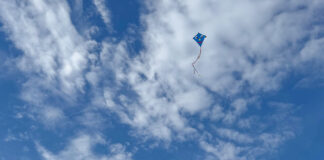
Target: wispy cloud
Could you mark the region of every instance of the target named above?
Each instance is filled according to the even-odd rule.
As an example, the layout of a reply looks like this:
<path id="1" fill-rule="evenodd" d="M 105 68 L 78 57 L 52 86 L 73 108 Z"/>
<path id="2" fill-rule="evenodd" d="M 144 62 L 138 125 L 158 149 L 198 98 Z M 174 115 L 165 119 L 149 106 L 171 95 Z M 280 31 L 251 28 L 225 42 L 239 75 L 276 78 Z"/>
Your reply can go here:
<path id="1" fill-rule="evenodd" d="M 304 2 L 304 1 L 293 2 L 279 1 L 260 2 L 244 1 L 238 3 L 233 1 L 222 2 L 218 1 L 184 1 L 145 1 L 150 12 L 142 15 L 142 19 L 147 28 L 143 35 L 143 41 L 145 48 L 138 57 L 132 59 L 127 56 L 123 50 L 119 50 L 118 54 L 108 58 L 118 67 L 114 69 L 118 91 L 127 86 L 131 86 L 130 95 L 126 94 L 124 96 L 128 97 L 128 102 L 117 101 L 121 95 L 109 94 L 109 101 L 113 98 L 118 106 L 109 108 L 118 114 L 123 122 L 133 126 L 137 134 L 166 141 L 189 139 L 193 137 L 201 137 L 199 129 L 203 128 L 205 132 L 210 132 L 203 123 L 195 122 L 190 117 L 200 115 L 203 119 L 208 118 L 230 128 L 231 129 L 217 129 L 218 135 L 225 139 L 220 139 L 212 136 L 215 141 L 224 144 L 227 148 L 220 147 L 221 154 L 215 154 L 219 159 L 242 158 L 251 156 L 255 158 L 259 154 L 253 154 L 246 151 L 246 147 L 256 152 L 260 149 L 262 154 L 267 153 L 270 149 L 266 147 L 264 137 L 282 137 L 277 139 L 280 143 L 294 136 L 289 134 L 294 129 L 280 130 L 274 130 L 270 133 L 265 132 L 265 128 L 272 128 L 267 124 L 271 121 L 255 122 L 256 119 L 262 119 L 260 115 L 250 112 L 249 108 L 261 109 L 269 105 L 260 105 L 259 93 L 280 90 L 281 82 L 290 71 L 301 65 L 298 61 L 303 51 L 297 46 L 305 44 L 304 40 L 312 31 L 306 27 L 312 24 L 312 14 L 316 9 L 312 8 L 317 1 Z M 198 31 L 206 34 L 207 38 L 202 48 L 203 54 L 198 66 L 201 77 L 195 77 L 192 72 L 191 63 L 199 49 L 192 40 L 192 36 Z M 251 129 L 251 125 L 260 127 L 260 132 L 241 132 L 238 128 Z M 270 119 L 278 113 L 274 111 L 264 116 Z M 229 141 L 244 143 L 250 143 L 250 145 L 243 147 Z M 253 135 L 259 137 L 256 141 L 252 140 Z M 102 55 L 109 55 L 107 50 L 103 51 Z M 194 126 L 200 123 L 200 127 Z M 273 145 L 273 149 L 279 145 Z M 213 147 L 207 147 L 211 151 Z M 312 59 L 317 57 L 311 55 Z M 230 151 L 226 155 L 225 151 Z M 272 136 L 264 136 L 268 134 Z"/>
<path id="2" fill-rule="evenodd" d="M 80 134 L 80 135 L 71 140 L 63 150 L 56 154 L 53 153 L 49 151 L 39 143 L 35 143 L 38 151 L 42 156 L 45 160 L 71 160 L 69 159 L 82 160 L 86 159 L 89 160 L 131 160 L 132 158 L 132 153 L 126 151 L 124 146 L 121 144 L 110 144 L 108 145 L 106 141 L 99 136 L 94 136 L 86 134 Z M 109 146 L 109 152 L 111 153 L 107 154 L 99 155 L 93 151 L 95 146 L 99 144 L 107 146 Z"/>
<path id="3" fill-rule="evenodd" d="M 239 143 L 252 143 L 254 141 L 253 138 L 248 135 L 238 132 L 234 130 L 222 128 L 218 128 L 220 129 L 216 129 L 217 133 L 222 137 L 229 138 L 227 139 L 232 140 Z"/>
<path id="4" fill-rule="evenodd" d="M 34 107 L 32 111 L 38 113 L 39 119 L 46 124 L 63 122 L 69 115 L 65 112 L 66 106 L 71 105 L 81 97 L 91 101 L 84 104 L 75 122 L 92 129 L 104 128 L 105 117 L 98 114 L 104 109 L 119 116 L 121 122 L 130 125 L 132 130 L 128 132 L 136 138 L 151 139 L 161 142 L 171 143 L 175 141 L 196 141 L 206 153 L 206 159 L 255 159 L 276 150 L 286 140 L 295 136 L 293 127 L 296 122 L 293 115 L 292 105 L 284 103 L 264 103 L 258 95 L 269 92 L 274 92 L 280 89 L 282 81 L 289 71 L 299 68 L 302 64 L 323 58 L 320 53 L 323 41 L 320 37 L 314 36 L 314 29 L 310 27 L 315 19 L 313 15 L 321 1 L 280 1 L 280 0 L 256 2 L 245 0 L 238 2 L 232 0 L 226 1 L 148 1 L 144 2 L 149 11 L 142 14 L 141 19 L 146 28 L 142 35 L 144 47 L 137 56 L 130 56 L 130 46 L 127 39 L 116 42 L 104 40 L 101 44 L 93 40 L 85 40 L 91 38 L 90 27 L 88 36 L 82 37 L 76 30 L 71 21 L 67 2 L 60 0 L 55 2 L 36 0 L 19 2 L 15 1 L 0 1 L 0 18 L 9 37 L 23 54 L 16 59 L 17 65 L 27 78 L 20 97 Z M 107 145 L 107 141 L 97 135 L 81 134 L 69 142 L 65 149 L 55 154 L 37 142 L 37 149 L 44 159 L 106 159 L 110 160 L 131 159 L 132 153 L 126 151 L 125 146 L 120 144 L 109 144 L 110 155 L 98 155 L 91 150 L 98 144 Z M 202 48 L 203 54 L 197 66 L 201 76 L 194 76 L 191 64 L 199 50 L 192 40 L 192 36 L 198 31 L 206 34 L 207 38 Z M 103 0 L 93 0 L 106 26 L 111 26 L 111 16 Z M 101 108 L 97 110 L 86 110 L 88 106 Z M 92 28 L 95 33 L 97 28 Z M 267 113 L 263 113 L 263 108 Z"/>
<path id="5" fill-rule="evenodd" d="M 52 106 L 53 104 L 49 104 L 53 96 L 67 102 L 73 102 L 77 97 L 77 93 L 82 93 L 86 80 L 84 76 L 85 69 L 88 69 L 88 58 L 87 49 L 88 43 L 79 35 L 71 21 L 69 13 L 70 11 L 68 4 L 64 1 L 58 1 L 54 2 L 34 0 L 32 1 L 0 1 L 1 11 L 0 15 L 5 30 L 18 49 L 22 50 L 23 54 L 16 59 L 17 65 L 26 75 L 28 79 L 23 86 L 23 91 L 20 96 L 32 105 L 41 108 L 35 110 L 44 111 L 48 109 L 41 109 L 47 106 Z M 62 116 L 55 116 L 51 113 L 48 118 L 52 121 Z"/>
<path id="6" fill-rule="evenodd" d="M 18 48 L 24 51 L 24 55 L 18 61 L 20 69 L 30 74 L 36 74 L 42 77 L 43 81 L 48 81 L 46 88 L 57 88 L 65 94 L 71 94 L 77 91 L 81 91 L 84 84 L 84 79 L 82 75 L 83 70 L 87 67 L 87 59 L 86 51 L 84 47 L 85 43 L 74 28 L 69 16 L 69 8 L 64 1 L 60 1 L 53 3 L 35 0 L 29 2 L 3 1 L 1 3 L 2 8 L 1 13 L 1 18 L 8 33 L 10 33 L 10 38 Z"/>
<path id="7" fill-rule="evenodd" d="M 108 28 L 110 30 L 112 30 L 111 23 L 111 16 L 110 12 L 106 6 L 105 2 L 107 1 L 101 0 L 93 0 L 93 2 L 95 5 L 97 9 L 101 16 L 101 17 L 105 24 Z"/>
<path id="8" fill-rule="evenodd" d="M 206 157 L 206 160 L 216 159 L 225 160 L 233 160 L 231 159 L 243 160 L 247 158 L 245 157 L 238 156 L 242 153 L 242 148 L 240 147 L 238 147 L 231 143 L 221 142 L 223 141 L 218 142 L 218 144 L 214 146 L 203 141 L 201 142 L 200 143 L 201 147 L 208 153 L 212 154 L 211 155 Z"/>

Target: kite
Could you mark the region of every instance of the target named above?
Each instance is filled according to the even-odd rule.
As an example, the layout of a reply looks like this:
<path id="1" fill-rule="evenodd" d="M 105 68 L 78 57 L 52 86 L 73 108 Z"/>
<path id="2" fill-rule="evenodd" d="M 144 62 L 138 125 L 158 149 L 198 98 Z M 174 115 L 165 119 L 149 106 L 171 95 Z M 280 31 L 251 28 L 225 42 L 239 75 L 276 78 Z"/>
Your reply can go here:
<path id="1" fill-rule="evenodd" d="M 198 34 L 194 37 L 193 38 L 198 44 L 200 47 L 200 52 L 198 56 L 194 62 L 193 61 L 192 65 L 194 69 L 194 73 L 198 72 L 195 67 L 196 66 L 194 66 L 196 62 L 197 62 L 201 55 L 201 47 L 204 40 L 207 36 L 204 35 L 198 32 Z"/>

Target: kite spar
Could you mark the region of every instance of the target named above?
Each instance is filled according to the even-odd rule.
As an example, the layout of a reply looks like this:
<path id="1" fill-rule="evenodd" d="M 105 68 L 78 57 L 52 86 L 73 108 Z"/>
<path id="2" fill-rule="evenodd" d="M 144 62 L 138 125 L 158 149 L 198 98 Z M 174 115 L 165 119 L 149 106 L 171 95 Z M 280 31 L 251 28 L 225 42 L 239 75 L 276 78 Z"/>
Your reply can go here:
<path id="1" fill-rule="evenodd" d="M 198 44 L 200 47 L 200 51 L 198 56 L 194 62 L 192 64 L 194 71 L 194 75 L 197 71 L 198 74 L 198 72 L 195 67 L 195 63 L 197 62 L 201 55 L 201 47 L 204 40 L 207 36 L 204 35 L 198 32 L 198 34 L 194 37 L 193 38 Z"/>

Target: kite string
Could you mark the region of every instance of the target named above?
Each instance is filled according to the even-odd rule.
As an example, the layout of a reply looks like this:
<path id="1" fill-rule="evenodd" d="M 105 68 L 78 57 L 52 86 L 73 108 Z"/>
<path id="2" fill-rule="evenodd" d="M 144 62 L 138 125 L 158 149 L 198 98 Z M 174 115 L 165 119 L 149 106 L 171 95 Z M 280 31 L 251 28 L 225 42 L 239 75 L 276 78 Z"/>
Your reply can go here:
<path id="1" fill-rule="evenodd" d="M 192 65 L 194 69 L 194 75 L 197 71 L 198 74 L 198 72 L 194 65 L 195 65 L 196 61 L 197 62 L 201 55 L 201 46 L 200 48 L 200 52 L 197 58 L 196 59 L 192 64 Z"/>

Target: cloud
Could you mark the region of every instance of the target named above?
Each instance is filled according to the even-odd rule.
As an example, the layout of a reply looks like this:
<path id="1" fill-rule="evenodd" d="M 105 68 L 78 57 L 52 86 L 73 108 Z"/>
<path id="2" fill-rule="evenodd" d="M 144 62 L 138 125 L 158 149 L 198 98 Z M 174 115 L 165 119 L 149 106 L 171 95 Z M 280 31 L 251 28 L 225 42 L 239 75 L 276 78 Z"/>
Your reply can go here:
<path id="1" fill-rule="evenodd" d="M 5 142 L 18 141 L 25 141 L 29 139 L 30 137 L 30 135 L 26 132 L 24 132 L 16 134 L 11 133 L 10 129 L 8 132 L 8 134 L 4 140 Z"/>
<path id="2" fill-rule="evenodd" d="M 307 42 L 303 41 L 312 33 L 312 15 L 315 11 L 314 4 L 318 1 L 282 1 L 278 0 L 257 2 L 248 0 L 238 2 L 234 1 L 167 1 L 144 1 L 149 12 L 142 14 L 142 21 L 147 29 L 143 33 L 143 42 L 145 47 L 137 57 L 131 59 L 125 51 L 129 47 L 122 42 L 116 45 L 116 49 L 108 45 L 101 51 L 102 59 L 107 65 L 112 66 L 114 74 L 114 84 L 118 84 L 112 91 L 117 93 L 126 88 L 128 93 L 122 95 L 111 93 L 111 87 L 106 87 L 105 92 L 109 93 L 108 100 L 111 110 L 118 114 L 123 122 L 132 126 L 136 134 L 163 141 L 182 140 L 187 140 L 199 137 L 201 128 L 208 133 L 208 121 L 203 124 L 195 121 L 209 119 L 227 127 L 229 129 L 219 128 L 218 133 L 224 140 L 214 137 L 215 141 L 221 142 L 227 147 L 216 149 L 222 153 L 228 150 L 228 154 L 216 154 L 221 159 L 229 159 L 233 157 L 247 157 L 255 151 L 262 150 L 262 154 L 267 153 L 268 149 L 260 138 L 253 140 L 247 137 L 261 137 L 262 133 L 274 136 L 292 132 L 292 128 L 282 130 L 277 129 L 270 133 L 266 133 L 266 129 L 274 127 L 268 124 L 273 117 L 282 116 L 273 110 L 263 117 L 250 110 L 251 106 L 259 111 L 270 105 L 261 105 L 263 100 L 257 96 L 262 93 L 273 92 L 280 90 L 282 82 L 291 70 L 296 69 L 303 64 L 299 60 L 303 54 L 301 47 Z M 198 31 L 207 35 L 206 39 L 202 48 L 203 54 L 197 66 L 200 73 L 200 77 L 195 77 L 190 64 L 200 50 L 191 38 Z M 253 148 L 250 152 L 236 144 L 237 143 L 252 143 L 247 148 Z M 305 53 L 314 59 L 319 55 Z M 127 101 L 119 101 L 122 96 L 127 97 Z M 260 131 L 253 131 L 252 127 L 259 127 Z M 278 138 L 278 141 L 282 142 L 289 138 Z M 250 130 L 242 133 L 238 128 Z M 253 153 L 253 158 L 262 155 Z M 201 119 L 195 119 L 197 115 L 201 115 Z M 257 121 L 265 118 L 268 121 Z M 236 141 L 233 144 L 227 141 Z M 322 46 L 316 42 L 317 47 Z M 110 102 L 115 99 L 115 103 Z M 281 126 L 277 123 L 273 124 Z"/>
<path id="3" fill-rule="evenodd" d="M 228 140 L 232 140 L 239 143 L 251 143 L 255 140 L 249 136 L 245 134 L 243 134 L 234 130 L 223 128 L 219 128 L 215 130 L 217 131 L 217 132 L 220 136 L 230 139 Z"/>
<path id="4" fill-rule="evenodd" d="M 101 107 L 118 115 L 121 122 L 131 126 L 130 134 L 139 139 L 151 139 L 161 142 L 171 143 L 175 141 L 199 141 L 201 149 L 205 151 L 207 159 L 254 159 L 273 152 L 286 140 L 295 136 L 294 131 L 295 119 L 291 105 L 280 103 L 263 103 L 262 94 L 280 90 L 282 80 L 293 70 L 300 68 L 303 64 L 322 59 L 321 53 L 322 40 L 311 26 L 314 21 L 314 13 L 322 3 L 318 1 L 285 1 L 277 0 L 261 1 L 245 0 L 238 2 L 233 0 L 225 1 L 173 1 L 169 0 L 159 1 L 145 1 L 148 12 L 142 13 L 141 19 L 145 27 L 142 36 L 144 48 L 134 55 L 127 39 L 112 42 L 105 40 L 101 43 L 88 39 L 99 29 L 94 26 L 84 38 L 78 33 L 71 21 L 68 4 L 62 0 L 54 2 L 34 0 L 21 2 L 15 1 L 0 1 L 0 17 L 6 31 L 18 49 L 22 50 L 24 54 L 17 58 L 17 65 L 27 78 L 20 97 L 34 107 L 34 111 L 44 116 L 39 119 L 49 122 L 58 123 L 66 118 L 66 106 L 73 106 L 74 102 L 83 98 L 92 102 L 80 105 L 85 112 L 75 120 L 88 128 L 97 129 L 103 127 L 102 123 L 106 120 L 104 116 L 99 116 L 101 110 L 87 110 L 88 107 Z M 132 154 L 126 151 L 125 147 L 120 144 L 109 145 L 111 155 L 96 155 L 92 149 L 98 144 L 108 143 L 99 136 L 80 134 L 67 145 L 61 152 L 54 154 L 37 142 L 37 150 L 46 159 L 130 159 Z M 197 66 L 201 76 L 194 76 L 191 64 L 199 50 L 192 38 L 198 31 L 207 35 L 202 50 L 202 56 Z M 102 0 L 93 1 L 107 26 L 111 25 L 111 16 Z"/>
<path id="5" fill-rule="evenodd" d="M 82 91 L 85 81 L 82 74 L 87 65 L 87 44 L 78 33 L 71 21 L 69 14 L 69 7 L 64 0 L 53 3 L 46 1 L 33 0 L 27 2 L 5 1 L 1 2 L 2 10 L 1 15 L 1 19 L 7 32 L 9 33 L 9 37 L 13 41 L 17 48 L 21 49 L 25 53 L 17 60 L 19 68 L 29 74 L 35 74 L 42 78 L 42 80 L 47 82 L 47 88 L 51 88 L 53 90 L 57 87 L 64 93 L 70 95 L 78 91 Z M 58 86 L 54 85 L 58 82 Z"/>
<path id="6" fill-rule="evenodd" d="M 109 156 L 111 157 L 107 159 L 109 160 L 131 160 L 132 158 L 131 159 L 132 154 L 128 152 L 125 151 L 125 147 L 121 144 L 114 144 L 109 147 L 110 151 L 112 154 L 112 156 Z"/>
<path id="7" fill-rule="evenodd" d="M 39 117 L 40 116 L 44 124 L 45 123 L 47 125 L 52 126 L 58 123 L 60 123 L 64 122 L 65 118 L 65 116 L 62 110 L 56 107 L 44 107 L 40 113 Z"/>
<path id="8" fill-rule="evenodd" d="M 265 157 L 268 159 L 275 153 L 277 148 L 286 140 L 292 138 L 293 134 L 291 133 L 278 134 L 274 133 L 265 133 L 258 136 L 252 138 L 237 132 L 225 129 L 226 130 L 220 129 L 219 133 L 222 135 L 234 141 L 229 141 L 225 139 L 223 140 L 219 139 L 215 140 L 208 140 L 209 142 L 205 140 L 201 140 L 200 143 L 201 148 L 207 153 L 205 157 L 206 160 L 212 159 L 223 160 L 240 159 L 245 160 L 249 159 L 250 160 L 259 159 Z M 241 144 L 236 144 L 239 142 Z"/>
<path id="9" fill-rule="evenodd" d="M 214 158 L 221 160 L 230 160 L 234 159 L 241 160 L 247 159 L 244 157 L 240 157 L 239 155 L 242 151 L 243 150 L 239 147 L 236 147 L 236 146 L 230 143 L 223 142 L 219 142 L 219 144 L 215 146 L 213 146 L 203 141 L 200 144 L 205 151 L 212 154 L 213 156 L 208 157 L 205 159 L 216 159 Z M 214 157 L 215 156 L 217 157 Z"/>
<path id="10" fill-rule="evenodd" d="M 205 159 L 255 159 L 261 159 L 267 157 L 267 159 L 277 153 L 277 149 L 286 141 L 296 136 L 298 129 L 298 118 L 294 116 L 295 105 L 277 102 L 272 102 L 267 105 L 261 106 L 267 110 L 266 115 L 258 114 L 250 114 L 247 119 L 239 118 L 237 124 L 224 124 L 229 128 L 223 128 L 223 123 L 210 124 L 213 130 L 204 129 L 202 135 L 199 139 L 200 147 L 206 152 Z M 243 120 L 243 124 L 239 123 Z"/>
<path id="11" fill-rule="evenodd" d="M 95 5 L 97 9 L 100 14 L 102 19 L 108 28 L 109 29 L 111 30 L 112 29 L 111 24 L 111 16 L 110 12 L 106 6 L 105 1 L 103 0 L 93 0 L 93 2 Z"/>
<path id="12" fill-rule="evenodd" d="M 84 87 L 87 82 L 85 75 L 86 70 L 89 66 L 88 50 L 92 43 L 83 39 L 76 30 L 70 18 L 70 9 L 68 5 L 65 1 L 58 1 L 54 2 L 48 1 L 33 0 L 31 1 L 1 1 L 0 6 L 1 10 L 0 14 L 0 18 L 6 32 L 17 48 L 24 53 L 15 59 L 16 64 L 21 71 L 26 75 L 26 81 L 23 85 L 23 90 L 21 94 L 21 98 L 40 109 L 34 109 L 46 114 L 45 119 L 50 119 L 55 122 L 57 117 L 59 119 L 63 113 L 57 108 L 46 108 L 46 106 L 52 106 L 61 105 L 54 100 L 63 101 L 69 104 L 74 102 L 78 94 L 84 92 Z M 54 112 L 49 115 L 47 110 L 52 109 L 59 112 Z M 94 77 L 90 81 L 94 83 Z"/>
<path id="13" fill-rule="evenodd" d="M 116 143 L 118 144 L 111 144 L 109 147 L 109 151 L 110 153 L 106 155 L 98 155 L 100 154 L 94 152 L 94 147 L 97 145 L 101 144 L 106 146 L 107 142 L 104 141 L 100 136 L 96 136 L 85 134 L 80 134 L 69 142 L 65 148 L 61 151 L 56 154 L 54 154 L 46 149 L 41 144 L 37 143 L 36 142 L 36 146 L 37 150 L 42 157 L 46 160 L 71 160 L 69 159 L 82 160 L 86 159 L 89 160 L 131 160 L 132 154 L 133 153 L 127 152 L 126 152 L 125 148 L 122 144 Z"/>

